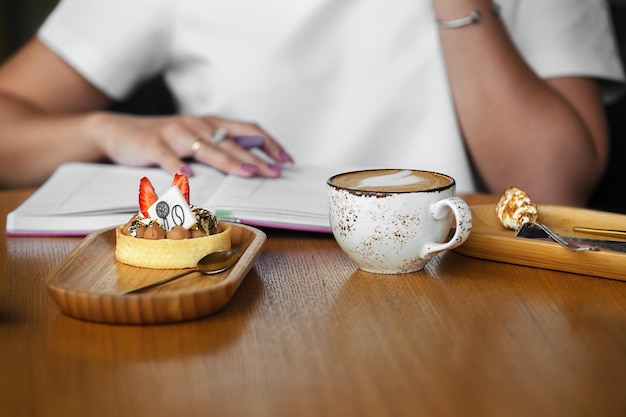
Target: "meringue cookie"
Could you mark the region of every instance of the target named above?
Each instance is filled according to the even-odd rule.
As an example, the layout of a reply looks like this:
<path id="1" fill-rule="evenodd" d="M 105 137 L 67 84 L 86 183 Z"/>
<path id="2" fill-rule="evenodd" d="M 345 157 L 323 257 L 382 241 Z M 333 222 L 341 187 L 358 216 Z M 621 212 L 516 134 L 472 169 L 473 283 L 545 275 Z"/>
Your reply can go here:
<path id="1" fill-rule="evenodd" d="M 500 199 L 496 205 L 496 214 L 502 225 L 507 229 L 518 230 L 523 224 L 535 222 L 538 215 L 538 210 L 536 205 L 524 191 L 515 187 L 510 187 L 504 191 Z"/>

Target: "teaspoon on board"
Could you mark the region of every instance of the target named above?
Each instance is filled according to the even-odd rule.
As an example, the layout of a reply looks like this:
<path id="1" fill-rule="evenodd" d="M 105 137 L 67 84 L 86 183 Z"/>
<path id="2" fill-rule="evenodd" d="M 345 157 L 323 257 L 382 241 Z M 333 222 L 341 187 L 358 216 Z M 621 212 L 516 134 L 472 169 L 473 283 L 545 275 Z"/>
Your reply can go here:
<path id="1" fill-rule="evenodd" d="M 178 274 L 150 284 L 123 293 L 123 295 L 137 294 L 175 280 L 179 278 L 195 272 L 199 272 L 205 275 L 211 275 L 226 271 L 234 265 L 240 257 L 236 252 L 229 250 L 223 250 L 208 254 L 198 261 L 196 268 L 190 269 Z"/>
<path id="2" fill-rule="evenodd" d="M 596 246 L 579 243 L 575 243 L 562 237 L 547 226 L 545 224 L 537 222 L 530 222 L 522 225 L 522 226 L 518 231 L 516 237 L 529 237 L 532 229 L 536 228 L 540 229 L 555 242 L 564 247 L 574 252 L 585 251 L 597 251 L 601 249 Z"/>

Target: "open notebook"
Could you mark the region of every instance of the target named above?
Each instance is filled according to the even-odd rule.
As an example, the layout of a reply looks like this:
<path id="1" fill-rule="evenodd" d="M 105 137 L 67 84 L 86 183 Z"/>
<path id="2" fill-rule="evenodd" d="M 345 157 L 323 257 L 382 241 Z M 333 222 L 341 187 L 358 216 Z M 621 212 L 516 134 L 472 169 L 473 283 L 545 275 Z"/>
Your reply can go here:
<path id="1" fill-rule="evenodd" d="M 48 180 L 20 206 L 6 217 L 6 234 L 13 235 L 84 235 L 97 230 L 125 223 L 138 209 L 138 191 L 140 178 L 146 176 L 150 179 L 157 193 L 164 193 L 171 185 L 172 175 L 159 168 L 138 168 L 115 165 L 90 163 L 68 163 L 60 166 Z M 199 164 L 193 164 L 194 176 L 190 178 L 190 199 L 192 204 L 207 208 L 223 220 L 258 226 L 324 232 L 330 232 L 327 208 L 326 191 L 326 179 L 342 170 L 325 167 L 307 167 L 291 166 L 285 168 L 281 177 L 274 179 L 253 178 L 247 179 L 223 174 L 209 167 Z"/>

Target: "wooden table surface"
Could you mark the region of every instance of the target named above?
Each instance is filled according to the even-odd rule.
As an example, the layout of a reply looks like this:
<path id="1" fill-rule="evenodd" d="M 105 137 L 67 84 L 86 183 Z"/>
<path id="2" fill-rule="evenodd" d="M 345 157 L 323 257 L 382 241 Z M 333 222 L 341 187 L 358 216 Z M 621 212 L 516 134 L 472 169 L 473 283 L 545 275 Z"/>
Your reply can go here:
<path id="1" fill-rule="evenodd" d="M 341 251 L 331 235 L 269 231 L 265 249 L 229 304 L 217 313 L 204 319 L 176 324 L 147 326 L 108 325 L 81 321 L 64 315 L 46 292 L 45 280 L 51 269 L 80 242 L 80 238 L 0 237 L 0 414 L 4 416 L 332 416 L 626 416 L 626 282 L 622 282 L 474 259 L 451 252 L 438 256 L 421 272 L 393 277 L 360 272 Z M 5 215 L 27 197 L 29 191 L 0 191 L 0 224 L 4 230 Z"/>

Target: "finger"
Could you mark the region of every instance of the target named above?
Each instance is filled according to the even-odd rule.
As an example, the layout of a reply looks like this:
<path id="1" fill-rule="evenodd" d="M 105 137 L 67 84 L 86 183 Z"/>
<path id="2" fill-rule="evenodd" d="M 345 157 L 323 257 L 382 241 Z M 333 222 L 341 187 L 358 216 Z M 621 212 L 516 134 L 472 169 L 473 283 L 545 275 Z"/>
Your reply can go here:
<path id="1" fill-rule="evenodd" d="M 232 154 L 231 152 L 220 147 L 203 141 L 195 154 L 195 159 L 223 172 L 243 177 L 250 177 L 263 174 L 267 170 L 258 164 L 254 163 L 254 160 L 249 159 L 244 156 L 243 160 Z M 270 175 L 263 175 L 274 177 L 280 174 L 270 170 Z"/>
<path id="2" fill-rule="evenodd" d="M 145 157 L 155 164 L 172 174 L 181 173 L 190 176 L 194 175 L 191 169 L 169 146 L 161 142 L 155 142 L 146 152 Z"/>
<path id="3" fill-rule="evenodd" d="M 226 129 L 232 137 L 236 138 L 240 137 L 262 137 L 264 142 L 262 146 L 258 146 L 262 151 L 275 161 L 282 163 L 293 163 L 293 159 L 285 149 L 270 135 L 264 130 L 256 124 L 250 123 L 245 123 L 222 119 L 218 119 L 212 116 L 208 116 L 204 118 L 210 123 Z M 238 140 L 243 140 L 244 148 L 249 149 L 249 147 L 257 147 L 251 145 L 260 142 L 260 138 Z"/>
<path id="4" fill-rule="evenodd" d="M 225 140 L 216 145 L 213 146 L 224 151 L 241 161 L 243 163 L 250 164 L 258 167 L 259 170 L 258 175 L 272 178 L 280 176 L 282 169 L 280 165 L 268 162 L 269 161 L 263 159 L 241 146 L 234 140 Z"/>
<path id="5" fill-rule="evenodd" d="M 294 161 L 290 154 L 275 140 L 271 137 L 267 136 L 264 146 L 261 148 L 265 153 L 276 161 L 283 163 L 294 163 Z"/>
<path id="6" fill-rule="evenodd" d="M 281 171 L 280 167 L 268 164 L 237 145 L 231 146 L 220 146 L 222 142 L 231 139 L 227 130 L 222 127 L 211 126 L 212 133 L 209 141 L 201 139 L 196 139 L 191 145 L 191 153 L 194 158 L 199 161 L 215 167 L 225 172 L 232 173 L 241 176 L 246 176 L 259 175 L 267 177 L 275 177 L 279 175 Z M 194 133 L 200 137 L 206 137 L 207 133 L 207 126 L 195 125 L 198 130 Z M 263 143 L 264 141 L 263 137 L 258 137 L 256 141 L 260 138 Z"/>
<path id="7" fill-rule="evenodd" d="M 265 138 L 261 135 L 252 135 L 248 136 L 239 136 L 233 137 L 233 141 L 240 146 L 245 149 L 262 148 L 265 144 Z"/>
<path id="8" fill-rule="evenodd" d="M 224 172 L 244 177 L 248 177 L 256 175 L 274 176 L 278 175 L 265 167 L 259 167 L 254 159 L 245 156 L 249 153 L 238 147 L 244 154 L 242 159 L 228 151 L 211 143 L 210 138 L 219 128 L 208 121 L 201 118 L 191 117 L 178 117 L 175 122 L 167 125 L 161 132 L 161 144 L 171 152 L 169 156 L 167 150 L 162 147 L 157 148 L 161 151 L 156 155 L 157 150 L 153 150 L 153 159 L 167 170 L 183 172 L 187 170 L 192 171 L 188 165 L 179 165 L 182 158 L 192 157 L 199 161 Z"/>
<path id="9" fill-rule="evenodd" d="M 261 135 L 238 136 L 237 139 L 233 138 L 225 127 L 221 126 L 213 126 L 210 140 L 207 144 L 208 147 L 222 150 L 227 155 L 240 161 L 245 171 L 253 173 L 257 175 L 270 178 L 279 176 L 283 169 L 278 165 L 269 162 L 250 152 L 249 149 L 265 146 L 266 138 Z M 219 167 L 230 172 L 237 171 L 232 162 L 222 158 L 218 159 L 219 155 L 215 156 L 207 155 L 203 157 L 194 156 L 199 160 L 211 165 L 219 164 Z M 198 132 L 198 134 L 205 134 L 205 132 Z"/>
<path id="10" fill-rule="evenodd" d="M 268 142 L 273 142 L 272 138 L 268 138 L 256 125 L 229 121 L 212 117 L 196 118 L 186 117 L 181 119 L 182 123 L 178 128 L 169 130 L 167 141 L 180 157 L 192 156 L 197 160 L 220 170 L 242 176 L 258 175 L 271 178 L 280 176 L 282 169 L 279 165 L 273 164 L 248 151 L 255 146 L 265 150 L 268 146 Z M 237 144 L 229 130 L 231 128 L 238 132 L 244 131 L 257 133 L 249 135 L 241 135 L 238 141 L 243 144 L 245 148 Z M 180 136 L 186 136 L 185 145 L 181 145 Z M 290 161 L 290 157 L 284 160 Z M 198 139 L 203 139 L 202 143 Z"/>

